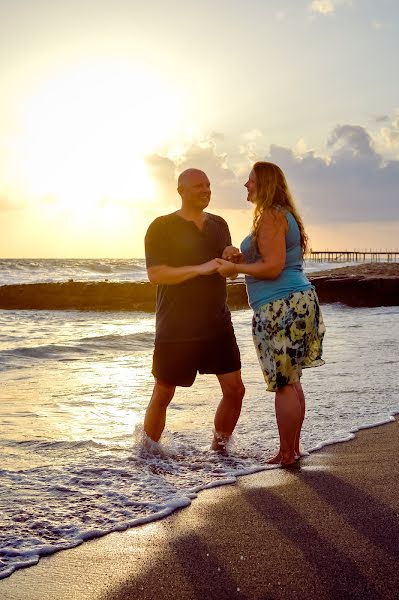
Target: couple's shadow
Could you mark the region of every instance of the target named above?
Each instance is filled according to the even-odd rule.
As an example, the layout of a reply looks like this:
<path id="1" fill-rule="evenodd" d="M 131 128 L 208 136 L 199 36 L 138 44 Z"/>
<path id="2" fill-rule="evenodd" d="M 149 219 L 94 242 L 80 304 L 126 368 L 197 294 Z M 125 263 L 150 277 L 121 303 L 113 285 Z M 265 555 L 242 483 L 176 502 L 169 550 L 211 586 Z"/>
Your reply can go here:
<path id="1" fill-rule="evenodd" d="M 220 600 L 236 598 L 252 598 L 262 600 L 299 598 L 305 600 L 321 597 L 335 600 L 352 599 L 397 599 L 399 584 L 399 519 L 394 510 L 365 491 L 325 470 L 318 470 L 305 463 L 296 470 L 275 470 L 262 474 L 263 487 L 253 487 L 242 478 L 205 511 L 200 507 L 199 527 L 186 527 L 193 519 L 189 511 L 193 509 L 194 519 L 198 511 L 195 506 L 169 517 L 167 540 L 158 548 L 159 554 L 146 572 L 125 582 L 105 598 L 109 600 L 121 600 L 125 598 L 168 598 Z M 180 591 L 168 592 L 168 579 L 175 570 L 181 576 Z M 322 512 L 305 501 L 314 496 Z"/>

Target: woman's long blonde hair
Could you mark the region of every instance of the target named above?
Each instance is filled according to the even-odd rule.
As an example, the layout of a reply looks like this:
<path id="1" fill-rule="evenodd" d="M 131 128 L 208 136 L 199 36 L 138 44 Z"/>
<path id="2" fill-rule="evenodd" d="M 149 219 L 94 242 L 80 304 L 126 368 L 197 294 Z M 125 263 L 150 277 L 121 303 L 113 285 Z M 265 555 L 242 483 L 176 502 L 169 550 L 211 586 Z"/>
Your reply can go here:
<path id="1" fill-rule="evenodd" d="M 265 210 L 285 210 L 290 212 L 294 217 L 298 225 L 300 236 L 300 241 L 303 253 L 307 251 L 308 238 L 302 220 L 297 211 L 295 204 L 288 187 L 287 181 L 281 168 L 273 163 L 259 161 L 254 164 L 253 168 L 256 178 L 255 208 L 252 228 L 252 232 L 255 242 L 258 234 L 262 216 Z"/>

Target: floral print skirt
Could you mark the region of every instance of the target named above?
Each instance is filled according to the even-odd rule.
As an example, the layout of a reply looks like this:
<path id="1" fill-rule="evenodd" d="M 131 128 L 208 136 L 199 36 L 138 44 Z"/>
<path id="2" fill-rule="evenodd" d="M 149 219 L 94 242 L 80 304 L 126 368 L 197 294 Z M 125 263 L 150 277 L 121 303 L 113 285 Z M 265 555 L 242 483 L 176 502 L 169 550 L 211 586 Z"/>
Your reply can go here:
<path id="1" fill-rule="evenodd" d="M 299 382 L 303 368 L 314 367 L 323 365 L 322 354 L 322 347 L 325 328 L 316 292 L 312 288 L 306 291 L 295 292 L 282 299 L 277 300 L 261 306 L 254 312 L 252 326 L 253 339 L 258 357 L 267 386 L 268 391 L 276 391 L 288 384 Z"/>

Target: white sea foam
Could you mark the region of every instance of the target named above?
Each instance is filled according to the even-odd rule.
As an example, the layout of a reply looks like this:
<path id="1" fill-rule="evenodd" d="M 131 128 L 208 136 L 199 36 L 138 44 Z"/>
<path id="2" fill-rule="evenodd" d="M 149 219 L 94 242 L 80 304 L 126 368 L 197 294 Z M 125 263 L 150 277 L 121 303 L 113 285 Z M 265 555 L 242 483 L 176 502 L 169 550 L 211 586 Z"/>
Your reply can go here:
<path id="1" fill-rule="evenodd" d="M 270 468 L 265 461 L 278 444 L 272 394 L 265 393 L 251 338 L 251 311 L 243 310 L 232 314 L 242 355 L 243 377 L 247 390 L 242 414 L 228 456 L 224 457 L 210 450 L 214 413 L 221 394 L 215 376 L 200 376 L 191 389 L 179 389 L 168 411 L 166 431 L 159 444 L 148 443 L 143 434 L 142 421 L 153 383 L 150 371 L 155 316 L 142 313 L 104 313 L 69 311 L 0 311 L 0 385 L 3 393 L 0 408 L 0 577 L 7 577 L 16 569 L 35 564 L 40 556 L 77 545 L 86 540 L 163 517 L 191 503 L 201 489 L 232 483 L 238 476 Z M 399 383 L 397 378 L 399 322 L 399 308 L 352 309 L 339 305 L 322 306 L 328 331 L 325 340 L 325 367 L 305 370 L 303 380 L 307 401 L 307 410 L 302 441 L 305 450 L 310 451 L 352 438 L 359 429 L 392 420 L 391 415 L 399 412 Z"/>

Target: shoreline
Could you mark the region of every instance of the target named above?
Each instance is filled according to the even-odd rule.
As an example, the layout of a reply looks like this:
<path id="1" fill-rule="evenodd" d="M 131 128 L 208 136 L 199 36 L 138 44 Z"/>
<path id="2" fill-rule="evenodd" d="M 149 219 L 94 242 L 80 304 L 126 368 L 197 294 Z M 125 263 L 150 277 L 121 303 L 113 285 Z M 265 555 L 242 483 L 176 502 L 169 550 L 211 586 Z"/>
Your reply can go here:
<path id="1" fill-rule="evenodd" d="M 9 310 L 83 310 L 108 311 L 132 311 L 155 312 L 156 286 L 147 282 L 112 282 L 108 281 L 84 282 L 70 280 L 62 283 L 43 283 L 6 285 L 0 286 L 0 309 Z M 399 263 L 370 263 L 309 273 L 308 278 L 315 287 L 321 304 L 339 302 L 355 307 L 399 306 Z M 248 308 L 245 284 L 232 282 L 227 284 L 228 302 L 231 311 Z"/>
<path id="2" fill-rule="evenodd" d="M 155 524 L 172 515 L 176 512 L 191 505 L 192 501 L 197 499 L 199 494 L 206 490 L 233 485 L 242 477 L 268 472 L 280 468 L 274 465 L 260 465 L 230 472 L 230 476 L 227 475 L 222 479 L 215 480 L 207 484 L 202 485 L 192 490 L 195 496 L 182 497 L 182 500 L 174 503 L 148 516 L 135 518 L 129 525 L 124 525 L 123 529 L 115 529 L 111 531 L 105 531 L 85 537 L 79 542 L 74 542 L 44 554 L 28 563 L 23 567 L 18 567 L 8 575 L 4 576 L 0 576 L 0 582 L 10 577 L 21 569 L 29 568 L 36 565 L 45 558 L 64 551 L 75 548 L 83 544 L 101 539 L 116 532 L 128 530 L 145 525 Z M 304 449 L 303 459 L 316 453 L 337 445 L 344 444 L 354 439 L 359 432 L 365 431 L 387 425 L 395 421 L 399 416 L 399 404 L 397 409 L 382 420 L 361 425 L 353 429 L 349 429 L 347 434 L 343 437 L 338 439 L 327 439 L 319 443 L 315 446 Z"/>
<path id="3" fill-rule="evenodd" d="M 191 505 L 164 518 L 88 541 L 77 547 L 42 558 L 36 566 L 18 570 L 6 579 L 0 580 L 0 596 L 5 600 L 55 600 L 72 597 L 76 600 L 100 600 L 188 598 L 300 598 L 395 598 L 399 584 L 399 573 L 391 558 L 399 559 L 399 464 L 388 457 L 396 456 L 399 449 L 399 421 L 393 416 L 389 422 L 359 428 L 351 438 L 313 449 L 310 455 L 302 459 L 299 470 L 267 469 L 253 474 L 238 476 L 235 483 L 202 490 Z M 312 499 L 323 508 L 322 514 L 309 500 L 309 485 L 317 495 Z M 209 577 L 209 563 L 219 565 Z M 247 503 L 247 494 L 251 496 L 249 504 L 257 509 L 255 516 Z M 266 537 L 259 538 L 259 527 L 264 530 Z M 325 595 L 329 590 L 338 589 L 337 594 Z M 286 556 L 295 552 L 294 563 Z M 299 525 L 291 519 L 303 518 Z M 344 582 L 339 581 L 344 567 Z M 176 570 L 183 572 L 174 580 Z M 304 562 L 305 572 L 297 563 Z M 302 551 L 298 559 L 296 547 Z M 298 507 L 298 498 L 305 500 Z M 193 588 L 202 591 L 193 595 Z M 185 552 L 178 551 L 182 543 Z"/>

